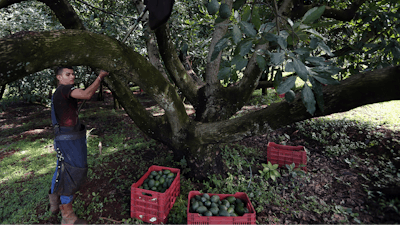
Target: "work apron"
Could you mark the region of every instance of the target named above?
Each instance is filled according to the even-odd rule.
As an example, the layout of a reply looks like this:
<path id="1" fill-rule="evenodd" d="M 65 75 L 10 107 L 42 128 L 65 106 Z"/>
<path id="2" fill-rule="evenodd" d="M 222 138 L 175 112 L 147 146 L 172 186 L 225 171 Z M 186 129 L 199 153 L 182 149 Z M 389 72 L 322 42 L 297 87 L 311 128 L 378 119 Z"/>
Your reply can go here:
<path id="1" fill-rule="evenodd" d="M 72 196 L 82 185 L 84 183 L 87 176 L 88 167 L 87 162 L 87 153 L 86 130 L 85 126 L 78 121 L 77 125 L 73 127 L 66 127 L 60 126 L 56 119 L 54 105 L 52 96 L 51 103 L 51 117 L 55 135 L 54 142 L 54 148 L 57 153 L 57 163 L 56 170 L 53 176 L 51 191 L 54 194 L 61 195 L 61 201 L 63 196 L 72 200 Z"/>

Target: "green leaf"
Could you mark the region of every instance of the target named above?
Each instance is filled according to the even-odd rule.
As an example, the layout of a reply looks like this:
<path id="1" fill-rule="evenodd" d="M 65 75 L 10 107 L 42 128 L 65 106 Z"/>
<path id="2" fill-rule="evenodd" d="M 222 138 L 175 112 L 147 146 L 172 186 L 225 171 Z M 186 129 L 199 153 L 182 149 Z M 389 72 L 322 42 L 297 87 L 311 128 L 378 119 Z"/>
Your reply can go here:
<path id="1" fill-rule="evenodd" d="M 276 170 L 278 168 L 279 164 L 275 164 L 272 166 L 272 170 Z"/>
<path id="2" fill-rule="evenodd" d="M 278 36 L 277 38 L 277 42 L 280 46 L 282 49 L 286 49 L 287 47 L 287 43 L 285 39 L 286 38 L 281 37 L 283 36 Z"/>
<path id="3" fill-rule="evenodd" d="M 245 39 L 238 43 L 238 44 L 235 51 L 235 55 L 238 54 L 242 56 L 243 56 L 249 53 L 252 47 L 253 43 L 251 39 Z"/>
<path id="4" fill-rule="evenodd" d="M 313 66 L 312 71 L 316 72 L 319 76 L 323 76 L 330 77 L 330 76 L 338 74 L 342 69 L 334 66 L 317 66 L 319 67 L 314 67 Z"/>
<path id="5" fill-rule="evenodd" d="M 327 39 L 318 32 L 313 29 L 305 29 L 307 30 L 303 30 L 305 31 L 315 35 L 316 36 L 322 38 L 320 39 L 325 40 Z"/>
<path id="6" fill-rule="evenodd" d="M 293 32 L 292 34 L 291 32 L 287 39 L 287 43 L 290 43 L 288 44 L 293 45 L 293 39 L 294 38 L 296 44 L 298 39 L 299 39 L 303 41 L 307 41 L 309 39 L 309 35 L 302 31 L 298 31 L 296 32 L 295 33 L 295 37 L 293 37 L 293 36 Z"/>
<path id="7" fill-rule="evenodd" d="M 322 41 L 318 43 L 318 46 L 325 52 L 330 56 L 333 56 L 334 55 L 331 51 L 329 47 L 323 42 Z"/>
<path id="8" fill-rule="evenodd" d="M 247 1 L 245 0 L 237 0 L 233 3 L 233 7 L 236 11 L 237 10 Z"/>
<path id="9" fill-rule="evenodd" d="M 242 37 L 242 33 L 238 26 L 236 25 L 237 24 L 233 25 L 232 33 L 232 37 L 235 44 L 239 43 L 240 42 Z"/>
<path id="10" fill-rule="evenodd" d="M 312 91 L 310 87 L 305 83 L 303 88 L 302 91 L 302 97 L 303 103 L 305 106 L 308 112 L 312 115 L 315 113 L 316 107 L 315 108 L 316 103 L 313 92 Z"/>
<path id="11" fill-rule="evenodd" d="M 241 70 L 247 66 L 248 60 L 244 58 L 240 55 L 237 55 L 232 59 L 231 64 L 231 65 L 235 65 L 236 66 L 236 70 Z"/>
<path id="12" fill-rule="evenodd" d="M 324 109 L 324 102 L 323 95 L 322 84 L 312 77 L 310 77 L 310 81 L 312 85 L 312 88 L 315 94 L 316 100 L 319 108 L 323 113 Z"/>
<path id="13" fill-rule="evenodd" d="M 264 38 L 270 42 L 276 42 L 277 40 L 277 38 L 278 36 L 274 34 L 266 32 L 263 33 L 263 38 Z"/>
<path id="14" fill-rule="evenodd" d="M 271 53 L 271 57 L 270 62 L 274 65 L 276 66 L 282 64 L 284 62 L 285 58 L 284 52 L 279 52 L 281 53 Z"/>
<path id="15" fill-rule="evenodd" d="M 393 55 L 395 59 L 399 59 L 400 57 L 400 48 L 399 48 L 396 46 L 391 49 Z"/>
<path id="16" fill-rule="evenodd" d="M 295 72 L 295 71 L 294 67 L 293 62 L 287 62 L 285 66 L 285 72 Z"/>
<path id="17" fill-rule="evenodd" d="M 299 54 L 300 55 L 310 55 L 310 52 L 313 50 L 310 48 L 306 47 L 303 47 L 299 48 L 293 51 Z"/>
<path id="18" fill-rule="evenodd" d="M 246 21 L 246 22 L 250 20 L 251 13 L 251 9 L 249 5 L 248 5 L 244 7 L 242 11 L 241 18 L 242 21 Z"/>
<path id="19" fill-rule="evenodd" d="M 329 76 L 322 76 L 318 74 L 314 74 L 313 77 L 320 82 L 324 84 L 331 85 L 337 85 L 341 83 L 337 80 Z"/>
<path id="20" fill-rule="evenodd" d="M 322 7 L 315 7 L 311 9 L 306 12 L 302 19 L 302 22 L 306 24 L 310 23 L 321 17 L 325 9 L 325 6 L 320 6 Z"/>
<path id="21" fill-rule="evenodd" d="M 276 26 L 276 23 L 269 22 L 264 24 L 260 27 L 263 28 L 260 30 L 264 33 L 268 33 L 272 28 Z"/>
<path id="22" fill-rule="evenodd" d="M 276 179 L 276 178 L 272 173 L 270 176 L 273 181 L 277 180 Z"/>
<path id="23" fill-rule="evenodd" d="M 228 80 L 230 78 L 231 68 L 229 67 L 224 67 L 220 69 L 218 75 L 217 75 L 219 80 Z"/>
<path id="24" fill-rule="evenodd" d="M 257 35 L 257 31 L 254 29 L 253 24 L 247 22 L 241 21 L 239 24 L 242 31 L 244 33 L 249 37 L 255 37 Z"/>
<path id="25" fill-rule="evenodd" d="M 263 56 L 259 55 L 257 55 L 256 58 L 257 63 L 259 67 L 262 71 L 265 70 L 267 63 Z"/>
<path id="26" fill-rule="evenodd" d="M 325 58 L 319 57 L 307 57 L 305 60 L 316 66 L 324 66 L 330 64 L 330 62 L 325 62 L 326 60 Z"/>
<path id="27" fill-rule="evenodd" d="M 307 77 L 309 73 L 306 67 L 303 62 L 302 62 L 298 59 L 297 58 L 293 58 L 293 66 L 297 74 L 302 80 L 306 82 L 307 81 Z"/>
<path id="28" fill-rule="evenodd" d="M 230 39 L 226 38 L 223 38 L 219 40 L 216 44 L 214 48 L 214 50 L 211 57 L 211 61 L 213 61 L 217 58 L 219 54 L 224 48 L 228 46 L 228 40 Z"/>
<path id="29" fill-rule="evenodd" d="M 283 79 L 282 76 L 282 72 L 279 68 L 277 72 L 275 75 L 275 77 L 273 83 L 275 89 L 277 89 L 280 85 Z"/>
<path id="30" fill-rule="evenodd" d="M 315 49 L 318 47 L 319 40 L 316 38 L 312 38 L 310 42 L 310 48 Z"/>
<path id="31" fill-rule="evenodd" d="M 279 85 L 276 90 L 278 94 L 283 94 L 289 91 L 290 90 L 295 86 L 296 78 L 298 77 L 294 76 L 290 76 L 292 77 L 287 78 L 284 82 Z"/>
<path id="32" fill-rule="evenodd" d="M 259 30 L 261 25 L 261 21 L 259 13 L 259 8 L 257 7 L 258 8 L 254 8 L 253 11 L 251 20 L 252 24 L 254 24 L 256 30 Z"/>

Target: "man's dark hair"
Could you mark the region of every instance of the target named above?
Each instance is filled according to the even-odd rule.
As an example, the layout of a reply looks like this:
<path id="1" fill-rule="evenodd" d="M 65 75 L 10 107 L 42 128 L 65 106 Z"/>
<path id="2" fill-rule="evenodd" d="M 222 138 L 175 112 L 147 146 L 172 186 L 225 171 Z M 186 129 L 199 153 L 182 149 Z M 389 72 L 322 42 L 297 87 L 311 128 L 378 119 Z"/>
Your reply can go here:
<path id="1" fill-rule="evenodd" d="M 57 67 L 55 70 L 55 75 L 61 75 L 64 68 L 69 69 L 73 69 L 73 67 L 71 66 L 59 66 L 61 67 Z"/>

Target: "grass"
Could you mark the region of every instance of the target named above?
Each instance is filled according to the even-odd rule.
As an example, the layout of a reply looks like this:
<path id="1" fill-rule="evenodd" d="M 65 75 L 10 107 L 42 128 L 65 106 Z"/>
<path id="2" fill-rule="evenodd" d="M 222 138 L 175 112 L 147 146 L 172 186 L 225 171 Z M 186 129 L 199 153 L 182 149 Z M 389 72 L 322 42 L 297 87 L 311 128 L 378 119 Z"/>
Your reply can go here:
<path id="1" fill-rule="evenodd" d="M 211 175 L 209 179 L 200 183 L 182 175 L 181 184 L 181 194 L 177 199 L 170 213 L 170 223 L 179 224 L 186 223 L 187 196 L 189 191 L 200 188 L 202 192 L 219 193 L 227 193 L 246 192 L 251 199 L 257 213 L 264 216 L 257 219 L 262 223 L 285 223 L 276 215 L 289 215 L 295 220 L 301 218 L 302 212 L 307 211 L 320 215 L 327 215 L 325 222 L 359 223 L 360 219 L 354 209 L 346 208 L 335 202 L 325 202 L 321 196 L 305 195 L 299 185 L 299 181 L 309 184 L 316 178 L 311 175 L 294 175 L 285 170 L 280 171 L 282 176 L 290 182 L 279 184 L 258 174 L 251 166 L 261 166 L 257 161 L 259 154 L 258 150 L 241 146 L 228 146 L 222 149 L 222 154 L 225 164 L 229 171 L 225 177 Z M 374 179 L 377 185 L 384 186 L 394 182 L 400 182 L 400 172 L 393 167 L 392 159 L 384 155 L 379 159 L 379 163 L 373 162 L 369 157 L 349 156 L 347 154 L 355 149 L 365 149 L 378 144 L 383 137 L 378 128 L 383 127 L 395 130 L 399 128 L 400 100 L 364 106 L 347 112 L 301 122 L 295 124 L 296 128 L 316 142 L 326 146 L 323 150 L 326 155 L 332 157 L 342 157 L 348 168 L 357 168 L 366 165 L 377 171 L 370 176 L 361 173 L 367 183 Z M 39 204 L 47 204 L 47 193 L 54 170 L 55 162 L 55 155 L 52 148 L 53 140 L 49 138 L 41 138 L 34 141 L 21 138 L 19 140 L 0 146 L 0 152 L 16 152 L 0 160 L 0 193 L 0 222 L 8 224 L 21 223 L 36 223 L 40 220 L 51 215 L 47 212 L 37 217 L 35 210 Z M 115 183 L 116 190 L 128 191 L 133 181 L 137 180 L 148 169 L 143 159 L 143 150 L 160 148 L 155 140 L 147 140 L 140 136 L 140 131 L 132 124 L 123 120 L 124 111 L 104 110 L 95 109 L 84 110 L 81 118 L 89 121 L 88 146 L 88 162 L 91 168 L 88 176 L 90 180 L 100 179 L 97 168 L 101 168 L 101 175 L 110 177 L 110 183 Z M 97 190 L 91 193 L 92 202 L 87 205 L 78 199 L 76 213 L 83 217 L 91 216 L 92 212 L 107 214 L 103 209 L 104 205 L 113 202 L 122 202 L 125 215 L 130 210 L 129 198 L 118 199 L 117 195 L 109 195 L 104 199 Z M 18 138 L 23 131 L 47 125 L 48 121 L 39 120 L 22 124 L 12 129 L 12 124 L 6 124 L 8 127 L 1 137 L 11 135 Z M 271 88 L 266 96 L 261 96 L 261 90 L 255 91 L 252 105 L 266 105 L 281 100 Z M 170 153 L 155 158 L 146 164 L 180 166 L 185 170 L 185 161 L 174 162 Z M 400 200 L 382 198 L 376 203 L 381 205 L 383 214 L 387 210 L 400 210 Z M 358 132 L 363 132 L 370 136 L 368 144 L 351 138 L 347 132 L 347 127 L 359 127 Z M 102 165 L 118 161 L 122 162 L 118 169 L 110 170 Z M 126 167 L 127 162 L 136 162 L 138 170 L 130 174 Z M 280 210 L 266 216 L 265 209 L 269 204 Z M 393 138 L 387 146 L 388 152 L 392 151 L 395 157 L 400 157 L 391 147 L 390 143 L 398 143 L 400 140 Z M 140 220 L 129 218 L 128 214 L 122 223 L 140 223 Z M 283 134 L 277 137 L 279 142 L 290 141 L 288 135 Z M 378 193 L 369 192 L 365 189 L 372 201 Z M 104 122 L 110 119 L 112 126 L 102 127 Z M 334 182 L 346 185 L 346 182 L 337 177 Z M 99 219 L 96 223 L 109 223 L 110 221 Z M 96 130 L 90 127 L 91 122 L 97 124 Z M 325 189 L 329 189 L 332 184 L 327 182 Z M 126 151 L 131 153 L 127 156 L 122 153 Z M 124 179 L 119 179 L 124 175 L 128 177 Z M 100 142 L 102 146 L 100 153 L 99 148 Z M 328 177 L 332 173 L 326 171 Z M 104 132 L 104 137 L 98 136 Z"/>
<path id="2" fill-rule="evenodd" d="M 378 103 L 367 105 L 353 109 L 345 113 L 339 113 L 328 116 L 325 118 L 334 119 L 341 119 L 352 120 L 357 121 L 361 123 L 367 123 L 377 125 L 381 125 L 389 129 L 396 130 L 400 130 L 400 101 L 396 100 L 398 101 L 393 101 Z"/>
<path id="3" fill-rule="evenodd" d="M 36 207 L 39 203 L 38 199 L 42 199 L 47 194 L 52 174 L 54 171 L 54 163 L 55 155 L 49 151 L 53 140 L 41 139 L 33 142 L 23 140 L 13 144 L 7 149 L 12 149 L 19 150 L 14 154 L 0 161 L 1 174 L 0 172 L 1 193 L 2 192 L 0 204 L 1 213 L 3 217 L 7 215 L 2 222 L 7 224 L 18 223 L 18 221 L 25 221 L 29 223 L 33 223 L 38 221 L 35 214 L 31 210 Z M 0 146 L 2 150 L 6 146 Z"/>

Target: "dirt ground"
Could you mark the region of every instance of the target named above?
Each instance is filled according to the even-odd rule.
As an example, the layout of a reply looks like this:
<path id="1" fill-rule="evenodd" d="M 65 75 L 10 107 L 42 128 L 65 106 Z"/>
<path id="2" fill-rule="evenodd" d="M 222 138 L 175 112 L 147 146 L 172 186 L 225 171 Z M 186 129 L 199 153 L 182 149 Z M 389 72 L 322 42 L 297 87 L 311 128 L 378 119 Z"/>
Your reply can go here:
<path id="1" fill-rule="evenodd" d="M 268 142 L 281 135 L 286 134 L 290 136 L 290 141 L 286 144 L 307 146 L 309 152 L 308 156 L 307 167 L 308 172 L 311 176 L 312 182 L 306 182 L 299 179 L 297 184 L 305 196 L 317 196 L 321 204 L 334 202 L 352 210 L 352 213 L 358 213 L 360 222 L 371 224 L 387 224 L 400 223 L 400 218 L 394 208 L 384 208 L 368 197 L 363 185 L 368 185 L 373 190 L 378 190 L 385 194 L 385 198 L 389 199 L 400 198 L 399 187 L 394 186 L 377 189 L 373 189 L 374 179 L 368 183 L 359 175 L 371 173 L 367 165 L 351 169 L 344 161 L 350 155 L 359 154 L 354 152 L 338 157 L 327 157 L 322 153 L 325 146 L 300 132 L 292 125 L 275 131 L 268 135 L 262 135 L 244 139 L 237 143 L 245 146 L 260 149 L 260 163 L 266 162 L 266 147 Z M 115 160 L 106 164 L 103 168 L 93 168 L 93 173 L 98 174 L 100 178 L 86 183 L 77 197 L 84 202 L 86 207 L 93 198 L 92 193 L 100 193 L 101 199 L 109 198 L 128 199 L 123 202 L 116 201 L 105 204 L 101 213 L 92 212 L 90 222 L 99 221 L 99 218 L 103 218 L 104 223 L 121 223 L 123 219 L 129 218 L 130 191 L 118 189 L 119 181 L 135 173 L 138 169 L 136 163 L 128 163 L 129 168 L 121 172 L 116 182 L 109 182 L 113 175 L 103 175 L 102 170 L 120 167 L 118 157 L 123 158 L 129 153 L 122 150 L 115 154 Z M 290 214 L 283 214 L 280 207 L 271 205 L 266 207 L 262 213 L 257 214 L 257 218 L 268 218 L 273 215 L 280 219 L 280 223 L 298 223 L 313 224 L 340 223 L 344 218 L 339 214 L 330 215 L 330 218 L 326 218 L 326 214 L 320 214 L 310 211 L 303 211 L 295 221 Z M 37 105 L 18 103 L 3 113 L 1 119 L 10 124 L 10 120 L 15 120 L 15 130 L 21 124 L 35 119 L 44 118 L 50 115 L 48 109 Z M 9 137 L 9 142 L 29 138 L 30 135 L 41 133 L 35 138 L 48 137 L 52 131 L 50 126 L 38 126 L 29 131 L 21 132 Z M 98 105 L 106 109 L 112 109 L 112 94 L 105 94 L 106 98 L 105 102 L 89 101 L 85 107 L 98 107 Z M 145 149 L 143 155 L 148 161 L 160 154 L 159 151 L 170 151 L 160 143 L 156 153 L 154 149 Z M 349 127 L 346 132 L 355 140 L 364 140 L 368 139 L 355 128 Z M 386 152 L 382 145 L 377 145 L 367 149 L 374 158 Z M 392 131 L 383 129 L 380 131 L 385 134 L 380 142 L 384 143 L 392 137 Z M 38 221 L 45 224 L 59 223 L 58 218 L 52 217 Z M 36 210 L 37 215 L 43 214 L 47 208 L 39 205 Z M 0 153 L 0 160 L 15 152 L 9 151 Z M 146 94 L 136 93 L 141 98 L 150 105 L 146 99 Z M 131 119 L 125 115 L 124 120 L 130 123 Z M 289 181 L 281 178 L 278 182 L 284 183 Z M 400 149 L 400 145 L 396 144 L 392 149 Z M 290 192 L 281 194 L 290 198 Z M 400 134 L 395 132 L 395 137 L 400 138 Z M 296 210 L 296 205 L 292 207 L 289 211 Z M 113 120 L 106 121 L 111 125 Z M 124 215 L 120 213 L 129 210 Z M 335 183 L 335 179 L 342 181 Z M 400 168 L 398 163 L 395 168 Z M 381 215 L 382 209 L 385 213 Z M 328 184 L 330 188 L 325 188 Z"/>

